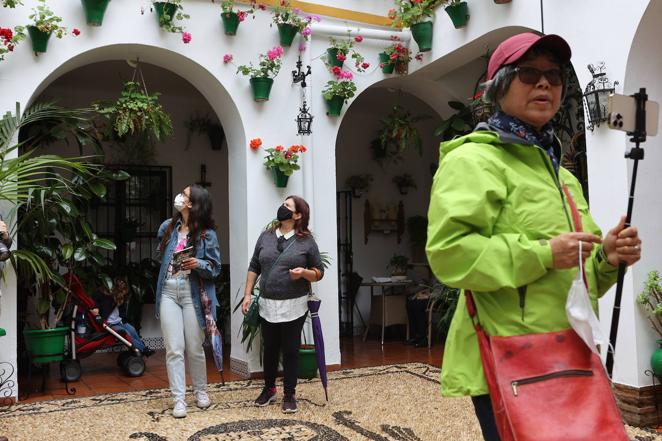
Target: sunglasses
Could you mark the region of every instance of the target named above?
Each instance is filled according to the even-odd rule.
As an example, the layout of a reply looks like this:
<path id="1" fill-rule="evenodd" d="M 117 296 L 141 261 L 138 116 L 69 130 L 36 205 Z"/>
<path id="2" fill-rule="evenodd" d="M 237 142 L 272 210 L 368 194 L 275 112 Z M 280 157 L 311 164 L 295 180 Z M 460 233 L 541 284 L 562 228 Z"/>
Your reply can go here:
<path id="1" fill-rule="evenodd" d="M 555 68 L 543 71 L 532 67 L 518 66 L 515 69 L 521 82 L 529 85 L 537 85 L 543 74 L 551 86 L 561 86 L 563 83 L 563 74 L 561 69 Z"/>

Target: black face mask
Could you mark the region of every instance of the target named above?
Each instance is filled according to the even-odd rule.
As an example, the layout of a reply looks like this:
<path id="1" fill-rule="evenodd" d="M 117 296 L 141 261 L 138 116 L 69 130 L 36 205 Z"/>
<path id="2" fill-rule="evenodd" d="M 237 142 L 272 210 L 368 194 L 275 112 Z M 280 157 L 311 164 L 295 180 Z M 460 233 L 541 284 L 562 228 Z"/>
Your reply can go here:
<path id="1" fill-rule="evenodd" d="M 281 205 L 278 210 L 277 213 L 277 220 L 280 222 L 292 219 L 293 215 L 293 213 L 290 209 L 283 205 Z"/>

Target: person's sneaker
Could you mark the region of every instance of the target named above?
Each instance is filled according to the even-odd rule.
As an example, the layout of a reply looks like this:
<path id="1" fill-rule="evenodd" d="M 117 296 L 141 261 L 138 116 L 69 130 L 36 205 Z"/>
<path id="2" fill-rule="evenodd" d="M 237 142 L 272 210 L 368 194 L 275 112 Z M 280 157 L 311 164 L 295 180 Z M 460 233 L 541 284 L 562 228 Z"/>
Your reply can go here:
<path id="1" fill-rule="evenodd" d="M 276 387 L 270 388 L 265 387 L 262 391 L 258 398 L 254 402 L 254 404 L 259 407 L 263 407 L 268 405 L 275 400 L 276 392 Z"/>
<path id="2" fill-rule="evenodd" d="M 178 418 L 183 418 L 187 416 L 187 414 L 186 403 L 182 400 L 177 400 L 174 405 L 172 413 L 173 417 Z"/>
<path id="3" fill-rule="evenodd" d="M 201 409 L 205 409 L 209 407 L 211 403 L 208 394 L 204 391 L 198 391 L 194 393 L 196 400 L 196 406 Z"/>
<path id="4" fill-rule="evenodd" d="M 282 412 L 285 413 L 296 413 L 297 411 L 297 406 L 296 399 L 294 394 L 285 394 L 284 397 L 282 405 Z"/>

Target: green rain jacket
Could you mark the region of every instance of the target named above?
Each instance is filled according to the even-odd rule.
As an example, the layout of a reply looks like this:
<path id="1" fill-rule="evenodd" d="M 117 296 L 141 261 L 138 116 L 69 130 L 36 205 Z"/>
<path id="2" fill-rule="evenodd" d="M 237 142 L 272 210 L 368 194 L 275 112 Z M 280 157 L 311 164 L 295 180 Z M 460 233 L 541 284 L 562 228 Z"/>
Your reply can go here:
<path id="1" fill-rule="evenodd" d="M 567 295 L 578 268 L 562 270 L 553 269 L 553 257 L 548 240 L 562 233 L 573 231 L 570 208 L 561 190 L 562 182 L 567 185 L 581 215 L 584 231 L 602 235 L 590 214 L 578 180 L 567 170 L 561 167 L 557 176 L 548 154 L 542 149 L 504 132 L 480 130 L 441 144 L 439 168 L 433 180 L 426 251 L 431 268 L 438 279 L 450 286 L 473 291 L 481 325 L 490 336 L 505 336 L 556 331 L 570 328 L 565 309 Z M 484 395 L 488 393 L 480 358 L 476 334 L 466 308 L 465 297 L 461 293 L 446 340 L 441 377 L 442 396 Z M 591 300 L 597 311 L 597 301 L 617 279 L 617 269 L 604 259 L 599 247 L 595 247 L 585 266 Z"/>

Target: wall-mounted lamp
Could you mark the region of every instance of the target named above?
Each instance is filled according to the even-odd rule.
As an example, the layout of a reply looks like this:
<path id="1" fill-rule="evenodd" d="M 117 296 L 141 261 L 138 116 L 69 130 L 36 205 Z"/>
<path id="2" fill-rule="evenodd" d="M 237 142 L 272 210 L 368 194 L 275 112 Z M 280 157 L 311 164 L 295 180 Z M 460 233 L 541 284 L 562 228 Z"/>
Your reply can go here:
<path id="1" fill-rule="evenodd" d="M 313 119 L 314 118 L 309 112 L 305 98 L 303 101 L 303 105 L 300 109 L 300 113 L 298 115 L 296 119 L 298 131 L 297 134 L 300 135 L 310 135 L 312 132 L 311 128 Z"/>
<path id="2" fill-rule="evenodd" d="M 593 77 L 586 87 L 583 95 L 585 107 L 587 111 L 588 124 L 587 128 L 593 131 L 595 127 L 599 127 L 601 123 L 607 121 L 608 117 L 608 101 L 609 95 L 614 93 L 615 87 L 619 82 L 611 83 L 604 72 L 605 68 L 605 62 L 600 62 L 595 66 L 591 64 L 587 66 Z"/>

